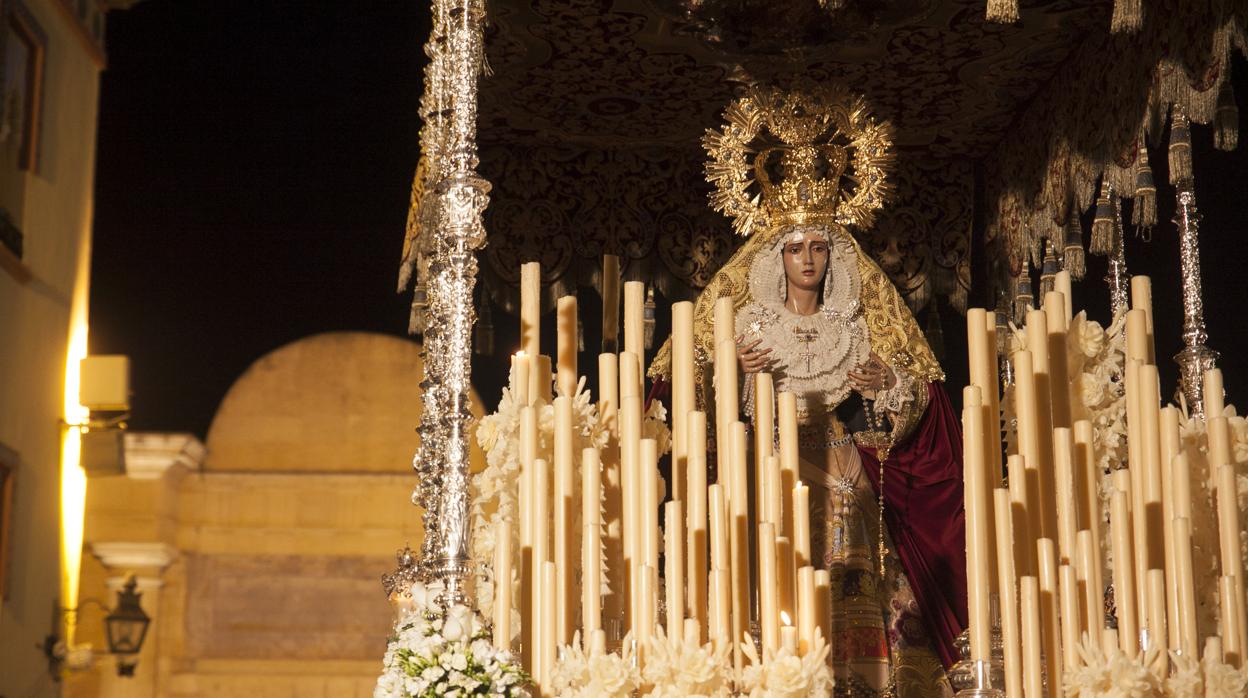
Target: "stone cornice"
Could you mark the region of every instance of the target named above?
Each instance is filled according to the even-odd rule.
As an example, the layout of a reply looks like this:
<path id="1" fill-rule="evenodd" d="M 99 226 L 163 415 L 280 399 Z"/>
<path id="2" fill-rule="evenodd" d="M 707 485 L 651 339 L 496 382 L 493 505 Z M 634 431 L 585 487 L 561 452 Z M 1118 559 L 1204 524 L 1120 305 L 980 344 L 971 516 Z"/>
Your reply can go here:
<path id="1" fill-rule="evenodd" d="M 203 443 L 192 434 L 184 433 L 150 432 L 132 432 L 125 435 L 125 460 L 126 476 L 135 479 L 159 479 L 173 466 L 180 465 L 191 471 L 199 471 L 202 465 L 206 451 Z"/>
<path id="2" fill-rule="evenodd" d="M 154 569 L 163 570 L 176 558 L 176 551 L 172 546 L 162 543 L 146 542 L 109 541 L 107 542 L 93 542 L 89 544 L 92 552 L 105 566 L 113 570 Z"/>

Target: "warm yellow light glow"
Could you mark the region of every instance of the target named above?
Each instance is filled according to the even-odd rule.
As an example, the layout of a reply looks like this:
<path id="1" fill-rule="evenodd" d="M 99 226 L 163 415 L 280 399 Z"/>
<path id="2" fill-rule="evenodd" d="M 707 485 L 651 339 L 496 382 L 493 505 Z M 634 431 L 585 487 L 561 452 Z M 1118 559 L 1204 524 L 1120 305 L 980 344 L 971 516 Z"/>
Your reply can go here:
<path id="1" fill-rule="evenodd" d="M 61 539 L 63 607 L 77 608 L 84 530 L 84 517 L 86 486 L 86 476 L 80 465 L 81 437 L 79 429 L 71 426 L 64 429 L 61 464 Z M 71 425 L 86 423 L 90 412 L 78 403 L 80 376 L 80 361 L 87 356 L 87 327 L 85 319 L 75 319 L 68 347 L 65 380 L 64 422 Z M 74 628 L 71 615 L 67 623 L 67 638 L 72 644 Z"/>

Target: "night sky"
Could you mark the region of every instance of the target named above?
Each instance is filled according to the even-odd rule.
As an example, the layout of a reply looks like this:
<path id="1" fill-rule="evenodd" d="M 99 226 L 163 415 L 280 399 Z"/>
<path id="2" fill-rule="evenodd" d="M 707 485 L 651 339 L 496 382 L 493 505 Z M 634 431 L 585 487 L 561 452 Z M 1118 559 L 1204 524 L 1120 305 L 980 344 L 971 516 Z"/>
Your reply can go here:
<path id="1" fill-rule="evenodd" d="M 394 293 L 413 170 L 419 155 L 417 105 L 422 88 L 423 42 L 429 31 L 427 3 L 383 1 L 148 0 L 108 17 L 109 68 L 102 74 L 91 308 L 91 352 L 128 354 L 132 359 L 132 430 L 191 431 L 203 437 L 226 390 L 254 360 L 285 344 L 320 331 L 363 330 L 405 335 L 409 296 Z M 1248 393 L 1248 364 L 1239 355 L 1248 345 L 1242 305 L 1248 300 L 1248 232 L 1242 222 L 1248 214 L 1248 147 L 1231 154 L 1213 151 L 1209 128 L 1194 127 L 1198 203 L 1201 210 L 1206 314 L 1212 347 L 1223 352 L 1230 401 Z M 1176 232 L 1163 222 L 1149 243 L 1132 237 L 1126 250 L 1131 270 L 1154 275 L 1158 354 L 1163 374 L 1163 395 L 1170 395 L 1178 370 L 1163 359 L 1182 347 Z M 1076 305 L 1089 305 L 1095 318 L 1108 316 L 1101 258 L 1089 258 L 1089 281 L 1076 291 Z M 944 313 L 950 360 L 963 355 L 964 330 L 959 317 Z M 478 368 L 478 387 L 489 407 L 498 400 L 497 372 Z M 1248 107 L 1248 64 L 1238 61 L 1236 85 L 1242 114 Z M 1162 221 L 1171 215 L 1173 192 L 1163 185 L 1158 198 Z M 948 365 L 954 395 L 966 370 Z M 1166 169 L 1160 154 L 1153 166 L 1160 180 Z M 582 292 L 582 306 L 597 300 L 592 292 Z M 515 322 L 496 312 L 496 326 Z M 511 333 L 499 331 L 500 352 Z"/>

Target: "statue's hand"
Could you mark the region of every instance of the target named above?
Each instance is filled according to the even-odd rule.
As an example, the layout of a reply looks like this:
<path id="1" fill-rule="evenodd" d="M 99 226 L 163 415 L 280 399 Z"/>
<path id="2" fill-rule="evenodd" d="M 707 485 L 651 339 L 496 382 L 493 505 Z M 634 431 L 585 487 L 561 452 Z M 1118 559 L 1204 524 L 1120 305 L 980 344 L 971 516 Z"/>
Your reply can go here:
<path id="1" fill-rule="evenodd" d="M 865 397 L 870 398 L 880 391 L 890 389 L 897 384 L 897 377 L 882 359 L 875 352 L 871 352 L 868 360 L 848 372 L 848 377 L 853 388 Z"/>
<path id="2" fill-rule="evenodd" d="M 758 350 L 757 346 L 762 342 L 761 338 L 744 345 L 744 335 L 736 339 L 738 357 L 741 370 L 746 374 L 758 373 L 770 368 L 772 363 L 769 356 L 771 349 Z"/>

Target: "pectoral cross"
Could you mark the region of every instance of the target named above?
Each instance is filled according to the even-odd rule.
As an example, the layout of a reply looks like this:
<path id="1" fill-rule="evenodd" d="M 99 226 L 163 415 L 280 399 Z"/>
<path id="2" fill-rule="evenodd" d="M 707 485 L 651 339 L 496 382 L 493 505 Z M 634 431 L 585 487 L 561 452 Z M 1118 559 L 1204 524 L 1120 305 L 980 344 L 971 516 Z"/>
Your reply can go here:
<path id="1" fill-rule="evenodd" d="M 812 328 L 804 328 L 796 327 L 793 330 L 795 339 L 805 350 L 798 352 L 798 359 L 805 361 L 805 369 L 806 373 L 811 373 L 811 364 L 818 355 L 810 351 L 810 345 L 818 338 L 819 334 L 818 329 Z"/>

